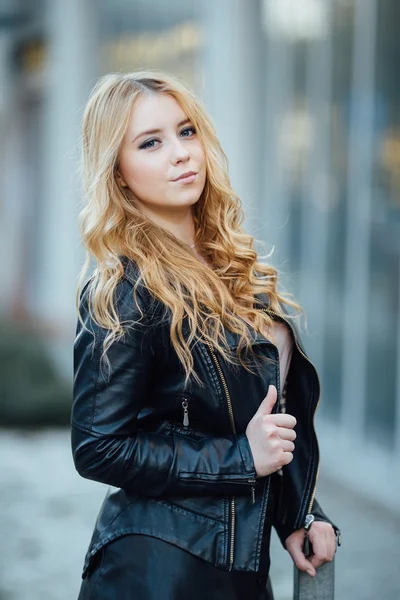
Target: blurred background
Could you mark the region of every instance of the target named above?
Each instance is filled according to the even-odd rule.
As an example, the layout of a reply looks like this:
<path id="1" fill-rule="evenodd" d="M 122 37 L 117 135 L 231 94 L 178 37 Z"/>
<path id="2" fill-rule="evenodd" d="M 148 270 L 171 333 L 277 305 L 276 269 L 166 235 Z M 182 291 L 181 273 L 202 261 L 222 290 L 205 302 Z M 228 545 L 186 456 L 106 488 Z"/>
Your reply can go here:
<path id="1" fill-rule="evenodd" d="M 0 600 L 56 600 L 77 598 L 83 559 L 106 487 L 80 478 L 73 468 L 68 431 L 72 383 L 72 346 L 76 328 L 75 290 L 84 255 L 80 245 L 77 218 L 82 203 L 77 168 L 81 114 L 90 90 L 101 74 L 147 67 L 167 70 L 182 77 L 204 101 L 229 159 L 231 180 L 245 207 L 246 229 L 256 237 L 259 253 L 281 270 L 283 287 L 296 295 L 308 314 L 308 332 L 303 337 L 308 354 L 319 370 L 323 394 L 315 418 L 322 458 L 316 496 L 329 517 L 342 529 L 343 544 L 335 556 L 337 600 L 400 600 L 400 467 L 400 53 L 400 0 L 69 0 L 0 0 L 0 264 L 0 584 Z M 271 575 L 277 600 L 291 599 L 293 564 L 274 534 Z"/>

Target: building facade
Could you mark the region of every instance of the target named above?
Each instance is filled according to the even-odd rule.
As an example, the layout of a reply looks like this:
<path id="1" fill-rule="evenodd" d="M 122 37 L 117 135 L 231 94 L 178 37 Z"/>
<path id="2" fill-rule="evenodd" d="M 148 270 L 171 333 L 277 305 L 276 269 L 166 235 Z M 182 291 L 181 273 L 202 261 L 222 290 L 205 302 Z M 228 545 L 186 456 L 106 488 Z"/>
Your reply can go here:
<path id="1" fill-rule="evenodd" d="M 77 220 L 82 198 L 75 164 L 79 155 L 80 118 L 87 96 L 98 76 L 111 71 L 148 67 L 165 69 L 184 77 L 205 102 L 229 159 L 231 179 L 246 211 L 246 228 L 256 237 L 259 253 L 280 270 L 284 288 L 294 293 L 307 312 L 308 334 L 304 338 L 307 351 L 320 372 L 323 397 L 315 419 L 320 438 L 322 468 L 361 492 L 398 511 L 400 504 L 400 168 L 399 87 L 396 69 L 400 52 L 400 42 L 396 30 L 400 9 L 397 0 L 218 0 L 201 3 L 178 0 L 51 0 L 0 2 L 0 125 L 3 139 L 0 170 L 1 313 L 5 319 L 34 320 L 44 333 L 61 371 L 71 373 L 71 347 L 75 326 L 75 289 L 84 256 L 80 246 Z"/>

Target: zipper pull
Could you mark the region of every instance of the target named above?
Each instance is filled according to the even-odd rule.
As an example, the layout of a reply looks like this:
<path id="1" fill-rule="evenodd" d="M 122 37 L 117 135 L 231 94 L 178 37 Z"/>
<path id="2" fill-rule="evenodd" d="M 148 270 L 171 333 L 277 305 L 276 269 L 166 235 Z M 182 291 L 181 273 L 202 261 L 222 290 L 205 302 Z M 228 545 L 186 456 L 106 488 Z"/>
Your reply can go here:
<path id="1" fill-rule="evenodd" d="M 305 535 L 303 545 L 303 551 L 305 556 L 308 557 L 313 553 L 312 547 L 311 543 L 309 539 L 309 530 L 311 526 L 315 519 L 314 515 L 310 513 L 306 515 L 304 529 L 305 527 Z"/>
<path id="2" fill-rule="evenodd" d="M 337 541 L 337 546 L 341 546 L 341 532 L 338 528 L 335 532 Z"/>
<path id="3" fill-rule="evenodd" d="M 182 406 L 184 411 L 183 422 L 183 426 L 186 427 L 189 425 L 188 403 L 188 402 L 185 398 L 182 402 Z"/>
<path id="4" fill-rule="evenodd" d="M 256 503 L 255 502 L 255 491 L 256 479 L 249 479 L 249 482 L 252 483 L 251 490 L 251 494 L 252 504 Z"/>
<path id="5" fill-rule="evenodd" d="M 307 514 L 305 518 L 305 523 L 304 527 L 307 533 L 308 533 L 309 530 L 312 523 L 315 519 L 314 515 L 310 513 L 311 514 Z"/>

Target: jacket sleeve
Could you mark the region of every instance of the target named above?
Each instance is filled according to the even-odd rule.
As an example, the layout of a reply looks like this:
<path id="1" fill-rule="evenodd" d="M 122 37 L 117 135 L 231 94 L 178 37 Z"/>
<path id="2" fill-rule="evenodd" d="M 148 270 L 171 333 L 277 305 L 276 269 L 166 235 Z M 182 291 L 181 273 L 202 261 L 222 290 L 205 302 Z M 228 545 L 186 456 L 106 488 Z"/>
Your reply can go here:
<path id="1" fill-rule="evenodd" d="M 341 533 L 339 527 L 333 522 L 329 518 L 324 512 L 321 507 L 315 496 L 314 500 L 312 505 L 311 514 L 313 514 L 315 521 L 321 521 L 326 522 L 331 524 L 334 530 L 337 537 L 338 545 L 341 546 Z"/>
<path id="2" fill-rule="evenodd" d="M 211 437 L 193 436 L 167 428 L 162 434 L 146 431 L 138 427 L 137 414 L 145 406 L 156 371 L 156 359 L 153 351 L 151 319 L 143 298 L 137 292 L 137 299 L 144 313 L 143 321 L 134 299 L 132 283 L 123 277 L 117 285 L 115 306 L 121 321 L 129 324 L 122 339 L 113 342 L 107 353 L 110 369 L 100 363 L 103 341 L 108 331 L 99 327 L 92 318 L 88 306 L 88 294 L 83 290 L 80 301 L 80 312 L 86 328 L 78 321 L 74 346 L 74 378 L 71 420 L 71 441 L 74 464 L 79 474 L 83 477 L 141 494 L 152 496 L 183 494 L 189 495 L 204 494 L 250 494 L 256 474 L 250 447 L 245 434 Z"/>

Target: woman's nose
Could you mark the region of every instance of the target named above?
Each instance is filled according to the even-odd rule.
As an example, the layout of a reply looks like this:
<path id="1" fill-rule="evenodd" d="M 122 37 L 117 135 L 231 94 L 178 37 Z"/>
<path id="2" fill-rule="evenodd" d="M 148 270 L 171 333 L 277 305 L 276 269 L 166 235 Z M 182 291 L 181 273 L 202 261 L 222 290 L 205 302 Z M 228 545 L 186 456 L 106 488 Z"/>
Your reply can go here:
<path id="1" fill-rule="evenodd" d="M 178 141 L 176 141 L 173 146 L 172 153 L 173 161 L 175 162 L 179 160 L 186 160 L 190 155 L 187 149 L 182 142 Z"/>

